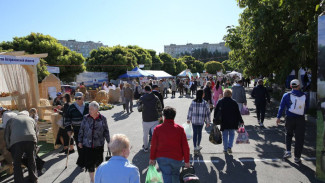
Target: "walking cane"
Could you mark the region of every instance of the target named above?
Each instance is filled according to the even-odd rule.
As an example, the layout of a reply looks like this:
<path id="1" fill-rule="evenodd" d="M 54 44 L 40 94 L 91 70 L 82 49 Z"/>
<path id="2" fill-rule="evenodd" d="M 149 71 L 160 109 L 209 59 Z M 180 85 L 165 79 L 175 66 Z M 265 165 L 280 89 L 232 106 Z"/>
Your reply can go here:
<path id="1" fill-rule="evenodd" d="M 67 154 L 66 164 L 65 169 L 67 169 L 68 162 L 70 149 L 70 147 L 72 132 L 70 137 L 69 135 L 68 151 Z"/>

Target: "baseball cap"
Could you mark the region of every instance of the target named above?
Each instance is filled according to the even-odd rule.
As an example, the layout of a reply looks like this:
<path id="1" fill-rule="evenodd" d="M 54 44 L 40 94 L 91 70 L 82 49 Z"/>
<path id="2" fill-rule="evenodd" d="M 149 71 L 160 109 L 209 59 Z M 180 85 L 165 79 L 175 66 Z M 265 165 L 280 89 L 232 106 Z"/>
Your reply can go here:
<path id="1" fill-rule="evenodd" d="M 290 82 L 290 86 L 296 87 L 294 86 L 299 86 L 300 84 L 299 80 L 295 79 Z"/>
<path id="2" fill-rule="evenodd" d="M 82 97 L 83 95 L 83 93 L 81 92 L 76 92 L 74 97 L 77 98 L 78 97 Z"/>
<path id="3" fill-rule="evenodd" d="M 60 92 L 58 92 L 57 95 L 58 96 L 62 95 L 62 93 Z"/>

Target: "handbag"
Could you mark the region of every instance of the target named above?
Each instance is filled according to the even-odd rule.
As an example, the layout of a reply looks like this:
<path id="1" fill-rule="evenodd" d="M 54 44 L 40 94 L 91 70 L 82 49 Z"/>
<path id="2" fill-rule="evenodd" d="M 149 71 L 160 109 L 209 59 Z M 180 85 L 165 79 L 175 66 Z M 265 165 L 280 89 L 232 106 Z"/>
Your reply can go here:
<path id="1" fill-rule="evenodd" d="M 243 106 L 240 112 L 241 112 L 241 115 L 249 115 L 250 113 L 248 107 L 245 105 L 243 105 Z"/>
<path id="2" fill-rule="evenodd" d="M 110 149 L 108 147 L 107 155 L 106 153 L 105 161 L 110 161 L 108 160 L 112 157 Z"/>
<path id="3" fill-rule="evenodd" d="M 222 135 L 218 127 L 216 126 L 218 125 L 213 125 L 212 129 L 209 136 L 209 141 L 214 144 L 217 145 L 217 144 L 221 144 L 222 142 Z"/>
<path id="4" fill-rule="evenodd" d="M 237 132 L 238 134 L 236 141 L 236 144 L 247 144 L 251 143 L 249 141 L 249 136 L 245 128 L 243 127 L 245 126 L 243 126 L 239 128 Z"/>

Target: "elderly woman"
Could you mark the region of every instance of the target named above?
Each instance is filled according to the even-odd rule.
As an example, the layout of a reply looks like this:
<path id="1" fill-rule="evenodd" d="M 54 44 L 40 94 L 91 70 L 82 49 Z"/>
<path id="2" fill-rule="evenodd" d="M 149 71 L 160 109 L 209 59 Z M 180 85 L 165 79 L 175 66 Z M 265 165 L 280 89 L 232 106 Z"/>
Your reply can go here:
<path id="1" fill-rule="evenodd" d="M 235 135 L 235 130 L 237 130 L 239 126 L 244 124 L 244 122 L 240 113 L 237 102 L 236 101 L 232 99 L 232 90 L 230 89 L 225 89 L 224 92 L 224 98 L 218 101 L 217 105 L 214 112 L 214 118 L 217 118 L 218 111 L 221 110 L 222 119 L 221 122 L 221 130 L 223 135 L 223 139 L 224 153 L 232 153 L 232 148 Z"/>
<path id="2" fill-rule="evenodd" d="M 89 104 L 89 114 L 84 116 L 79 132 L 78 140 L 79 142 L 78 146 L 83 150 L 82 157 L 79 158 L 83 161 L 86 169 L 89 173 L 90 178 L 92 183 L 94 182 L 94 176 L 95 168 L 99 166 L 103 161 L 103 157 L 105 138 L 108 144 L 110 139 L 108 127 L 106 118 L 98 112 L 99 108 L 99 104 L 95 101 L 94 101 Z"/>
<path id="3" fill-rule="evenodd" d="M 121 134 L 115 134 L 110 142 L 109 147 L 113 155 L 108 162 L 104 162 L 98 167 L 95 178 L 95 183 L 140 183 L 140 176 L 138 168 L 132 164 L 127 159 L 130 153 L 130 148 L 131 148 L 129 140 L 125 135 Z"/>

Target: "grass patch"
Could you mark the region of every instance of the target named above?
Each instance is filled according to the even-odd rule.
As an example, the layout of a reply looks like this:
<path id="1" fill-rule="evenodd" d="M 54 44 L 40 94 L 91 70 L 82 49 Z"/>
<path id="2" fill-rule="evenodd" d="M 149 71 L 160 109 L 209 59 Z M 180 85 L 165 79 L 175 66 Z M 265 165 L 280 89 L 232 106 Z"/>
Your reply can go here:
<path id="1" fill-rule="evenodd" d="M 54 145 L 49 143 L 43 142 L 38 142 L 37 145 L 40 146 L 40 150 L 38 154 L 40 156 L 41 156 L 50 152 L 54 150 Z"/>

